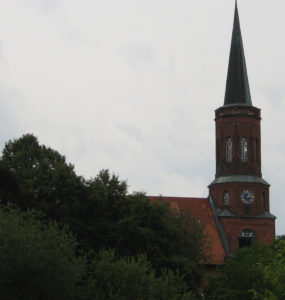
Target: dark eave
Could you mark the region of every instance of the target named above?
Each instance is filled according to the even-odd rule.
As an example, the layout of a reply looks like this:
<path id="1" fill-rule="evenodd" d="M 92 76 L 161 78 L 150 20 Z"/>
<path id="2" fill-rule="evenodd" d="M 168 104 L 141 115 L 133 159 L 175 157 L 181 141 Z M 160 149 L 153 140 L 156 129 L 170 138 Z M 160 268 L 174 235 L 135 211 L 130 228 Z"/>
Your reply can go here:
<path id="1" fill-rule="evenodd" d="M 208 187 L 209 187 L 215 184 L 225 184 L 234 182 L 249 183 L 255 183 L 262 184 L 268 186 L 270 186 L 271 185 L 262 178 L 257 176 L 247 175 L 228 175 L 226 176 L 222 176 L 215 178 L 214 182 L 213 180 Z"/>

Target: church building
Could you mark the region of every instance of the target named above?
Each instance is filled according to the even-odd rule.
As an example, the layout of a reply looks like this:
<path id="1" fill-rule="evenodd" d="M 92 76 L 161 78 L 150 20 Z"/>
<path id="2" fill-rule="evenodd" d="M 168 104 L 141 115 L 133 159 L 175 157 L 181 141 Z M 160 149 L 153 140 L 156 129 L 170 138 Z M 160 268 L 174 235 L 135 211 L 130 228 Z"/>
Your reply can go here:
<path id="1" fill-rule="evenodd" d="M 152 202 L 161 201 L 168 202 L 171 208 L 176 209 L 188 210 L 196 217 L 197 221 L 203 224 L 209 247 L 206 253 L 209 257 L 208 266 L 223 265 L 227 257 L 231 255 L 236 248 L 251 245 L 253 238 L 262 243 L 271 243 L 275 236 L 275 217 L 270 212 L 269 183 L 262 178 L 261 167 L 261 135 L 260 131 L 261 111 L 252 104 L 242 40 L 238 11 L 236 3 L 229 60 L 224 105 L 215 110 L 216 140 L 216 171 L 215 178 L 209 185 L 209 198 L 168 197 L 150 196 Z"/>

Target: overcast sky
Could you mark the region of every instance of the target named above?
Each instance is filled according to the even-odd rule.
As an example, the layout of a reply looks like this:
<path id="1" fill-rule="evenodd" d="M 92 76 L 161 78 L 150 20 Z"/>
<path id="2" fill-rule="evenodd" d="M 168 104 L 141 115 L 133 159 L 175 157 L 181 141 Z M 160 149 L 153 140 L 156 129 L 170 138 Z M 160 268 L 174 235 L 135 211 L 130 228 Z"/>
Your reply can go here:
<path id="1" fill-rule="evenodd" d="M 34 133 L 40 142 L 57 150 L 66 157 L 68 162 L 74 164 L 77 173 L 87 178 L 96 176 L 101 168 L 106 168 L 128 181 L 130 191 L 143 191 L 151 195 L 208 197 L 207 185 L 215 178 L 215 135 L 214 110 L 223 104 L 226 77 L 234 10 L 234 0 L 178 0 L 0 0 L 0 150 L 8 140 L 19 137 L 25 133 Z M 285 0 L 239 0 L 240 19 L 253 104 L 262 109 L 262 160 L 263 178 L 271 184 L 271 212 L 277 216 L 277 234 L 285 234 L 285 119 L 285 33 Z"/>

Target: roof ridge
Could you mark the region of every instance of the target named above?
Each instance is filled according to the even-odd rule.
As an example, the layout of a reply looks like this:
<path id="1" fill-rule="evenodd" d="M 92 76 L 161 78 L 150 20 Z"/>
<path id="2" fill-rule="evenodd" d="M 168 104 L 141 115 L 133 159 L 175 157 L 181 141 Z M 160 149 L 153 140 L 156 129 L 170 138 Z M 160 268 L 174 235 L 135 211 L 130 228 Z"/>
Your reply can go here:
<path id="1" fill-rule="evenodd" d="M 207 200 L 207 197 L 195 197 L 179 196 L 167 196 L 159 195 L 157 196 L 147 195 L 147 197 L 160 198 L 164 199 L 164 198 L 183 199 L 198 199 Z"/>

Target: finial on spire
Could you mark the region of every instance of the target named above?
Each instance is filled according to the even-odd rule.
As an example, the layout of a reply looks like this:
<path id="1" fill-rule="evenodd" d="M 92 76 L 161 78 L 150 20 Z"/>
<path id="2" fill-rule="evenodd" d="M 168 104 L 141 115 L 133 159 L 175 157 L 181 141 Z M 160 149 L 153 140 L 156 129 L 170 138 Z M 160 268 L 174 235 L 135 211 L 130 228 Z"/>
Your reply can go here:
<path id="1" fill-rule="evenodd" d="M 245 59 L 242 38 L 240 26 L 238 10 L 237 5 L 237 0 L 235 2 L 235 12 L 233 29 L 232 33 L 232 37 L 230 54 L 229 61 L 227 78 L 224 105 L 252 105 L 248 79 Z"/>

